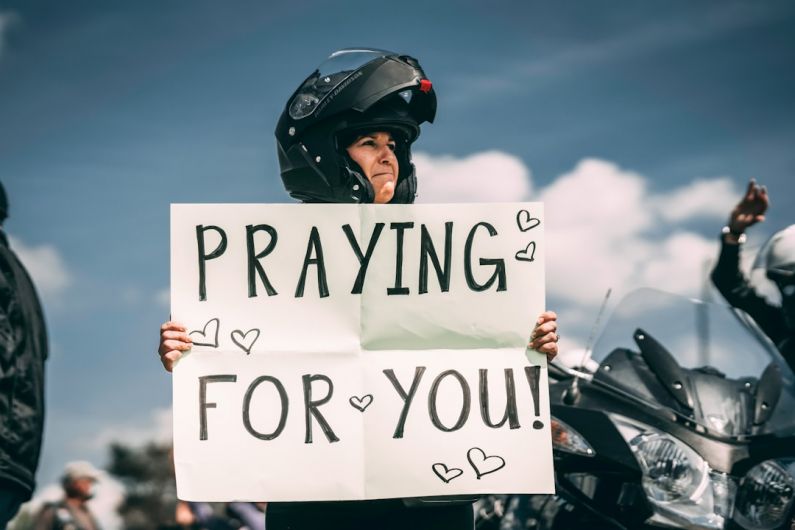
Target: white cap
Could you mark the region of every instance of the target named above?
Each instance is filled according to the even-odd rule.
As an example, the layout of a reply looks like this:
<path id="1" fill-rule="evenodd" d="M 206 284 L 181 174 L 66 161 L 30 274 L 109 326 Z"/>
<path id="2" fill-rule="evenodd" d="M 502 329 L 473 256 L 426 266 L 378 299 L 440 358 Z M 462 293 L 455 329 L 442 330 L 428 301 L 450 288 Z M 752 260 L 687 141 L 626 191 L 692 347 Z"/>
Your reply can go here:
<path id="1" fill-rule="evenodd" d="M 63 483 L 69 482 L 83 478 L 88 478 L 97 481 L 100 476 L 100 471 L 93 466 L 89 461 L 74 461 L 66 464 L 62 478 Z"/>

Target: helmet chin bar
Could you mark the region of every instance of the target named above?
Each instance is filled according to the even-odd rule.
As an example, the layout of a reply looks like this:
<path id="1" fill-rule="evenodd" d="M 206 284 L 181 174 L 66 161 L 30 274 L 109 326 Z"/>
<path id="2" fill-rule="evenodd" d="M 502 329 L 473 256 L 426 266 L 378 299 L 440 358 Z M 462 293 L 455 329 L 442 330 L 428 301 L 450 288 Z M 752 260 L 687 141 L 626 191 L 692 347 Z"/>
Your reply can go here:
<path id="1" fill-rule="evenodd" d="M 393 197 L 389 202 L 391 204 L 412 204 L 415 200 L 417 188 L 417 181 L 413 164 L 409 163 L 410 170 L 406 176 L 399 179 L 395 189 Z"/>

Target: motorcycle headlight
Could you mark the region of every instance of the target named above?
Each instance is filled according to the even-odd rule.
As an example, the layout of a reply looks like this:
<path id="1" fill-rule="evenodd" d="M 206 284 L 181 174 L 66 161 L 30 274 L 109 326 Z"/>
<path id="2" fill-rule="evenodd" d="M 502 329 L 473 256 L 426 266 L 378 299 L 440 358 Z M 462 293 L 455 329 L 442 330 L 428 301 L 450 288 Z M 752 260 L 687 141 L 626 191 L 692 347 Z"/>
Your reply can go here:
<path id="1" fill-rule="evenodd" d="M 795 479 L 792 474 L 795 470 L 795 460 L 768 460 L 752 468 L 741 481 L 738 491 L 735 507 L 735 520 L 747 529 L 762 530 L 777 528 L 784 523 L 789 514 L 795 498 Z"/>
<path id="2" fill-rule="evenodd" d="M 685 526 L 689 528 L 720 529 L 730 512 L 735 489 L 733 480 L 726 475 L 712 471 L 706 461 L 695 451 L 677 438 L 650 427 L 617 415 L 609 415 L 629 445 L 642 470 L 642 487 L 656 514 L 648 522 L 669 526 Z"/>
<path id="3" fill-rule="evenodd" d="M 705 461 L 694 451 L 672 437 L 664 434 L 643 433 L 630 440 L 630 445 L 643 471 L 643 484 L 648 496 L 657 501 L 669 503 L 679 501 L 698 499 L 709 485 L 708 474 L 709 469 Z"/>

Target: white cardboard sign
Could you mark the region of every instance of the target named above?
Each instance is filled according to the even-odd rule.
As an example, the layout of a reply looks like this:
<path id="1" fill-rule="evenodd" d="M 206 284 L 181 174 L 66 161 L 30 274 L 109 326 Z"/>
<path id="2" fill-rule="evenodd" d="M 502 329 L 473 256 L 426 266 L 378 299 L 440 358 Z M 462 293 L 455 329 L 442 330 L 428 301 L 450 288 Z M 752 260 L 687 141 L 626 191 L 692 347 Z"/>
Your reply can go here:
<path id="1" fill-rule="evenodd" d="M 540 203 L 448 205 L 301 205 L 237 204 L 171 205 L 171 317 L 187 326 L 195 346 L 175 367 L 173 381 L 175 463 L 179 498 L 200 501 L 306 501 L 378 499 L 496 493 L 552 493 L 554 488 L 545 357 L 525 349 L 537 317 L 544 309 L 544 262 L 543 211 Z"/>

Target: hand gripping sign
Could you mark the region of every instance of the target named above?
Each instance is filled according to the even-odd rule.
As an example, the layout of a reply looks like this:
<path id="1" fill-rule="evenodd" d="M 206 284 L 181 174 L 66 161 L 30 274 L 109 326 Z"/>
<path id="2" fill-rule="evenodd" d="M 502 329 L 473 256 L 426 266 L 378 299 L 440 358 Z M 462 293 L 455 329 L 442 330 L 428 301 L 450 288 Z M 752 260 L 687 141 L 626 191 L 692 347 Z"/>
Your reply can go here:
<path id="1" fill-rule="evenodd" d="M 278 205 L 254 204 L 172 205 L 171 237 L 172 317 L 188 327 L 194 346 L 174 369 L 174 443 L 179 498 L 206 501 L 322 501 L 496 493 L 549 493 L 554 491 L 545 358 L 525 349 L 536 318 L 544 309 L 544 249 L 542 204 L 533 203 L 449 205 Z"/>

